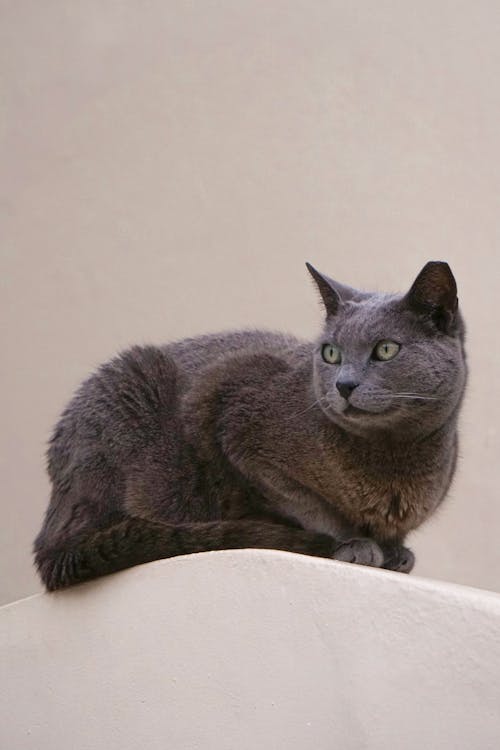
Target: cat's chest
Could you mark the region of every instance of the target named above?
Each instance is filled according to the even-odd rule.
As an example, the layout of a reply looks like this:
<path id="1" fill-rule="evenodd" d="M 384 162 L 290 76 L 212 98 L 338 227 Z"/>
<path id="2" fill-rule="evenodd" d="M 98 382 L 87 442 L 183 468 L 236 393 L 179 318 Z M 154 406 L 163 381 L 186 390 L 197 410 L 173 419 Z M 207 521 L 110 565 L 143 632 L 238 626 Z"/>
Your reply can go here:
<path id="1" fill-rule="evenodd" d="M 402 536 L 420 525 L 432 512 L 442 497 L 441 484 L 433 473 L 401 476 L 396 472 L 391 475 L 388 471 L 386 476 L 368 476 L 351 478 L 345 489 L 342 502 L 345 511 L 366 533 L 381 539 L 388 539 Z"/>
<path id="2" fill-rule="evenodd" d="M 388 539 L 402 536 L 418 526 L 430 515 L 442 498 L 447 484 L 448 458 L 443 456 L 439 462 L 433 457 L 413 451 L 384 452 L 376 449 L 355 452 L 341 446 L 318 446 L 315 452 L 310 453 L 307 465 L 303 465 L 299 471 L 308 473 L 310 485 L 331 507 L 342 514 L 350 524 L 363 532 L 381 539 Z"/>

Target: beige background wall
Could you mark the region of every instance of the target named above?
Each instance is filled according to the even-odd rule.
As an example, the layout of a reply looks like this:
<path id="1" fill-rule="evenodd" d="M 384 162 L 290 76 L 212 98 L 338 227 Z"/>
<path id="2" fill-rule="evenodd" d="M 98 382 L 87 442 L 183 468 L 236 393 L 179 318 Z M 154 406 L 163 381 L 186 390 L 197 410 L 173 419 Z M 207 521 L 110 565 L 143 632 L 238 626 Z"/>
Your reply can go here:
<path id="1" fill-rule="evenodd" d="M 79 381 L 101 361 L 131 343 L 163 340 L 227 327 L 264 326 L 312 336 L 320 322 L 320 312 L 303 264 L 306 259 L 347 283 L 385 290 L 404 289 L 427 259 L 448 259 L 456 275 L 468 324 L 471 379 L 462 424 L 462 466 L 445 508 L 413 537 L 420 574 L 500 590 L 500 508 L 497 489 L 499 432 L 498 249 L 500 242 L 500 6 L 495 2 L 400 1 L 220 0 L 131 2 L 2 1 L 0 27 L 2 134 L 1 357 L 1 602 L 35 592 L 39 586 L 31 569 L 30 546 L 48 499 L 43 453 L 52 424 Z"/>

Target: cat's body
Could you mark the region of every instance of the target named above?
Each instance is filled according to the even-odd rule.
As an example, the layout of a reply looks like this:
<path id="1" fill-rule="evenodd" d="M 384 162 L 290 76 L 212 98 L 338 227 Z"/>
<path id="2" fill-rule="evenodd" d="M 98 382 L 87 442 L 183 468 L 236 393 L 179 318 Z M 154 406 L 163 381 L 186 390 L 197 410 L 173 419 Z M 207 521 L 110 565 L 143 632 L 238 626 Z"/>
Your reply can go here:
<path id="1" fill-rule="evenodd" d="M 405 298 L 361 294 L 337 285 L 312 270 L 328 311 L 325 331 L 316 343 L 303 342 L 289 336 L 256 331 L 238 332 L 194 338 L 162 347 L 135 347 L 104 365 L 82 385 L 57 425 L 49 451 L 49 472 L 54 488 L 43 528 L 35 543 L 36 562 L 47 589 L 54 589 L 154 559 L 203 550 L 242 547 L 277 548 L 409 571 L 414 557 L 402 544 L 407 533 L 421 524 L 443 500 L 454 473 L 457 449 L 456 422 L 466 377 L 463 353 L 463 327 L 456 313 L 445 321 L 445 304 L 423 312 Z M 405 370 L 391 370 L 399 385 L 396 393 L 380 387 L 392 364 L 366 357 L 375 342 L 397 337 Z M 409 389 L 407 381 L 414 378 L 411 350 L 431 346 L 435 349 L 425 384 Z M 324 348 L 334 337 L 342 354 L 338 363 L 325 361 Z"/>

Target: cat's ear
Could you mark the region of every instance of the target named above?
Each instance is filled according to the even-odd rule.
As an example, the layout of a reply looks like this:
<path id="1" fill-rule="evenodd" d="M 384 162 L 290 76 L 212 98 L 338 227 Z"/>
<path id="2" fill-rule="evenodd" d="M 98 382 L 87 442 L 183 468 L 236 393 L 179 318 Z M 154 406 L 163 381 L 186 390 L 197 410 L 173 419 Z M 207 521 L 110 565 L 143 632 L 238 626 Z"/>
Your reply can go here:
<path id="1" fill-rule="evenodd" d="M 456 318 L 458 303 L 456 281 L 447 262 L 430 261 L 423 267 L 403 301 L 408 306 L 417 313 L 431 318 L 440 330 L 447 332 L 452 328 Z"/>
<path id="2" fill-rule="evenodd" d="M 336 314 L 341 303 L 341 299 L 339 294 L 335 288 L 334 283 L 331 279 L 317 271 L 310 263 L 306 262 L 306 266 L 314 280 L 322 298 L 326 311 L 327 315 L 334 315 Z"/>
<path id="3" fill-rule="evenodd" d="M 319 288 L 319 282 L 318 277 L 328 285 L 332 289 L 336 292 L 341 302 L 351 301 L 360 302 L 374 295 L 372 294 L 374 293 L 361 291 L 332 279 L 324 274 L 320 274 L 311 264 L 306 263 L 306 266 L 315 280 Z"/>

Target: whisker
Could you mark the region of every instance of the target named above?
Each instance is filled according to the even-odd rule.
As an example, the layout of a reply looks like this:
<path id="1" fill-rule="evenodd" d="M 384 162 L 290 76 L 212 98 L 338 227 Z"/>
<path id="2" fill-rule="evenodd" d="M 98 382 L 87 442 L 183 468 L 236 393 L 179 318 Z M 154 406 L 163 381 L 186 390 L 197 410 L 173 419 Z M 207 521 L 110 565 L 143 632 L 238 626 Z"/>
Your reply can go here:
<path id="1" fill-rule="evenodd" d="M 438 397 L 430 396 L 426 396 L 415 394 L 401 394 L 381 393 L 377 394 L 371 393 L 370 396 L 374 398 L 385 398 L 400 399 L 423 400 L 438 400 Z"/>
<path id="2" fill-rule="evenodd" d="M 406 397 L 423 398 L 435 400 L 439 398 L 438 396 L 431 395 L 428 393 L 403 392 L 399 392 L 392 395 L 397 396 Z"/>
<path id="3" fill-rule="evenodd" d="M 418 400 L 438 400 L 437 397 L 427 396 L 413 395 L 399 394 L 395 394 L 390 397 L 394 398 Z"/>
<path id="4" fill-rule="evenodd" d="M 320 398 L 313 402 L 313 403 L 303 410 L 286 418 L 284 421 L 288 421 L 297 417 L 307 412 L 317 405 L 322 401 L 327 400 L 325 396 Z"/>
<path id="5" fill-rule="evenodd" d="M 380 396 L 380 397 L 403 398 L 409 398 L 429 400 L 437 400 L 440 398 L 437 396 L 433 396 L 421 393 L 405 392 L 393 393 L 386 391 L 370 391 L 370 395 L 375 397 Z"/>

